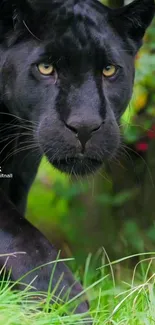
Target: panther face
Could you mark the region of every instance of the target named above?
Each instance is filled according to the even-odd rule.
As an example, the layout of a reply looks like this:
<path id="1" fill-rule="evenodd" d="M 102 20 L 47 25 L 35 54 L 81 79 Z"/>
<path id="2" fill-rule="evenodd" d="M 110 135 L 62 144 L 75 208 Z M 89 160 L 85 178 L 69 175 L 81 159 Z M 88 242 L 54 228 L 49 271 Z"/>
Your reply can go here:
<path id="1" fill-rule="evenodd" d="M 145 31 L 153 18 L 154 10 L 154 1 L 138 0 L 121 9 L 111 10 L 95 0 L 79 1 L 36 1 L 15 2 L 15 9 L 12 15 L 6 4 L 2 9 L 9 13 L 1 18 L 1 44 L 0 49 L 1 63 L 0 90 L 2 99 L 9 112 L 21 118 L 32 122 L 33 128 L 32 136 L 41 153 L 45 154 L 50 162 L 57 168 L 68 173 L 83 175 L 93 172 L 98 168 L 108 159 L 112 158 L 116 153 L 120 145 L 119 119 L 131 99 L 134 79 L 134 64 L 135 56 L 140 46 Z M 13 16 L 14 28 L 11 23 Z"/>

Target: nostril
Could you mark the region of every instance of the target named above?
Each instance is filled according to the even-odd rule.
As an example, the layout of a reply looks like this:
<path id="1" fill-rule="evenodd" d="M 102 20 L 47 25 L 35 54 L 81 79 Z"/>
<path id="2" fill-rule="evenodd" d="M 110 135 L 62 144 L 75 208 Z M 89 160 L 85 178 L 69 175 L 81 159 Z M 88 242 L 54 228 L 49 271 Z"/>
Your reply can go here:
<path id="1" fill-rule="evenodd" d="M 102 124 L 101 122 L 101 124 L 93 128 L 91 132 L 92 132 L 92 133 L 97 131 L 101 128 Z"/>
<path id="2" fill-rule="evenodd" d="M 77 134 L 78 134 L 78 129 L 74 126 L 70 125 L 66 123 L 65 122 L 66 127 L 72 131 L 73 132 Z"/>
<path id="3" fill-rule="evenodd" d="M 67 123 L 65 123 L 66 127 L 72 131 L 73 132 L 77 134 L 82 130 L 80 129 L 85 130 L 87 130 L 87 133 L 91 133 L 90 134 L 99 130 L 101 127 L 103 123 L 97 124 L 99 125 L 95 124 L 97 125 L 90 124 L 90 126 L 85 125 L 79 126 L 81 125 L 76 125 L 76 126 L 72 124 L 73 125 L 71 125 Z"/>

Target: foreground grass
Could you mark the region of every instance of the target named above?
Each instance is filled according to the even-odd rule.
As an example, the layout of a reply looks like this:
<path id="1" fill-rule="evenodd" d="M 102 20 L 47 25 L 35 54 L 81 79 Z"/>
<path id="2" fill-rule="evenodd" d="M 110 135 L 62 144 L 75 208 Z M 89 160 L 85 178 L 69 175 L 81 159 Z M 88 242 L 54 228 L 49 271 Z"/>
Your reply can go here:
<path id="1" fill-rule="evenodd" d="M 155 276 L 153 264 L 154 257 L 151 257 L 139 262 L 133 272 L 132 277 L 125 282 L 115 280 L 114 272 L 112 262 L 110 265 L 110 269 L 109 274 L 104 266 L 98 273 L 98 280 L 86 288 L 91 304 L 91 315 L 93 319 L 93 324 L 103 325 L 107 324 L 138 325 L 151 325 L 155 324 Z M 0 285 L 0 325 L 35 325 L 56 325 L 87 324 L 88 320 L 87 315 L 82 316 L 69 314 L 68 309 L 69 303 L 62 305 L 55 303 L 52 307 L 49 303 L 52 293 L 48 292 L 48 294 L 35 292 L 35 297 L 40 297 L 40 299 L 33 300 L 34 293 L 30 291 L 28 286 L 23 292 L 10 291 L 9 281 L 2 281 Z M 87 267 L 87 271 L 84 277 L 84 283 L 86 286 L 88 271 L 88 264 Z M 125 271 L 124 273 L 124 279 L 126 279 Z"/>

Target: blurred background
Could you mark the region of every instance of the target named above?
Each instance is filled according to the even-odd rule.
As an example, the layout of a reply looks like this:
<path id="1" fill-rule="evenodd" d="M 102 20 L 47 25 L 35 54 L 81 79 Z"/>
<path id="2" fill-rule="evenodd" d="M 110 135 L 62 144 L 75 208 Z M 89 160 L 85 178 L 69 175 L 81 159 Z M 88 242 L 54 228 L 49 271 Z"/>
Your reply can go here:
<path id="1" fill-rule="evenodd" d="M 144 45 L 136 60 L 136 78 L 132 100 L 123 117 L 120 123 L 121 133 L 124 140 L 118 156 L 115 160 L 106 166 L 95 175 L 84 179 L 73 179 L 54 170 L 44 158 L 39 170 L 38 175 L 30 193 L 27 214 L 27 218 L 49 238 L 57 247 L 62 249 L 62 256 L 74 256 L 78 265 L 82 268 L 89 253 L 93 253 L 95 266 L 99 261 L 99 257 L 104 248 L 111 260 L 117 259 L 132 254 L 150 251 L 154 251 L 155 245 L 155 20 L 145 37 Z M 112 7 L 118 7 L 132 1 L 116 0 L 108 0 L 103 2 Z"/>

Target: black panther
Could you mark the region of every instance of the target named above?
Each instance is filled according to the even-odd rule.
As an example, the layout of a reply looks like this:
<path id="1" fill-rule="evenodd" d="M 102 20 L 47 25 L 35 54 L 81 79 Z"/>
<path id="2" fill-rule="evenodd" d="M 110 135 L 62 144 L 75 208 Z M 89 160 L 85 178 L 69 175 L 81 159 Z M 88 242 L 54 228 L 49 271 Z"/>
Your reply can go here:
<path id="1" fill-rule="evenodd" d="M 0 179 L 1 196 L 0 203 L 0 236 L 1 240 L 0 253 L 26 252 L 26 255 L 19 255 L 16 259 L 11 257 L 7 264 L 8 269 L 12 266 L 12 278 L 16 280 L 21 275 L 38 266 L 55 259 L 57 255 L 55 248 L 35 229 L 23 218 L 25 211 L 28 192 L 36 175 L 41 158 L 44 154 L 53 166 L 64 172 L 83 176 L 96 171 L 106 161 L 113 158 L 121 145 L 119 129 L 119 119 L 131 99 L 134 80 L 134 63 L 135 57 L 142 44 L 142 39 L 147 28 L 153 19 L 155 6 L 153 0 L 137 0 L 126 6 L 119 9 L 110 9 L 96 0 L 0 0 L 0 7 L 0 165 L 3 172 L 14 174 L 12 179 Z M 55 272 L 55 284 L 63 273 L 63 278 L 57 292 L 58 295 L 64 286 L 64 293 L 69 288 L 71 289 L 70 298 L 82 291 L 81 287 L 74 279 L 71 273 L 63 263 L 58 263 Z M 33 285 L 39 290 L 47 290 L 52 267 L 49 265 L 35 272 L 38 276 Z M 76 311 L 80 313 L 88 310 L 87 302 L 83 301 L 78 307 Z M 29 283 L 35 274 L 30 274 L 24 281 Z"/>

